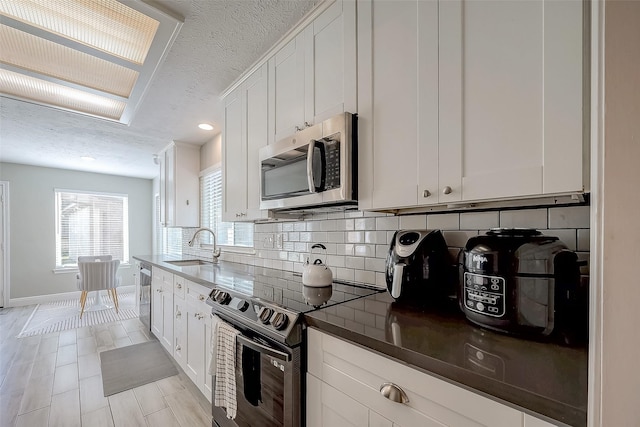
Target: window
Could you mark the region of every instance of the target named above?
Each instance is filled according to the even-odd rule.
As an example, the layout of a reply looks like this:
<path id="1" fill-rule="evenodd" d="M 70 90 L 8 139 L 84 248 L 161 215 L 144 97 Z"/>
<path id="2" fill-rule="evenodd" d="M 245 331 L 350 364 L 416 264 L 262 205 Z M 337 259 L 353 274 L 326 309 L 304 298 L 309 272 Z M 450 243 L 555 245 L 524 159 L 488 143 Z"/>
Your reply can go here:
<path id="1" fill-rule="evenodd" d="M 201 211 L 201 225 L 214 231 L 219 245 L 247 247 L 253 247 L 253 224 L 249 223 L 244 223 L 222 222 L 222 172 L 219 167 L 209 171 L 200 177 Z M 212 243 L 211 237 L 209 233 L 200 233 L 199 238 L 201 243 Z"/>
<path id="2" fill-rule="evenodd" d="M 159 194 L 155 194 L 155 231 L 154 254 L 166 254 L 180 257 L 182 254 L 182 228 L 171 228 L 163 227 L 160 222 L 161 199 Z"/>
<path id="3" fill-rule="evenodd" d="M 77 266 L 77 256 L 110 255 L 124 263 L 129 261 L 128 196 L 117 194 L 81 192 L 62 190 L 55 190 L 56 228 L 56 267 L 62 267 Z"/>

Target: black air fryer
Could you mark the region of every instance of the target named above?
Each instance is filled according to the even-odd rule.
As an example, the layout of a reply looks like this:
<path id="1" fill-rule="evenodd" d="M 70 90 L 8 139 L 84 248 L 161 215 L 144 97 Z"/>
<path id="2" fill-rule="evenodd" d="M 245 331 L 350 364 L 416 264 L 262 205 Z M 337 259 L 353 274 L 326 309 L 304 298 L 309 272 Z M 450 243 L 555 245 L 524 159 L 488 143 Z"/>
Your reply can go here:
<path id="1" fill-rule="evenodd" d="M 448 259 L 448 248 L 440 230 L 399 230 L 394 235 L 390 245 L 386 263 L 386 277 L 387 287 L 392 297 L 399 301 L 407 301 L 417 304 L 425 304 L 446 299 L 448 291 L 447 273 L 450 263 Z"/>
<path id="2" fill-rule="evenodd" d="M 567 344 L 577 343 L 586 339 L 588 324 L 588 290 L 580 288 L 579 264 L 576 253 L 569 250 L 557 237 L 547 236 L 534 229 L 493 229 L 485 234 L 469 239 L 461 254 L 459 301 L 461 309 L 470 321 L 486 328 L 514 334 L 543 337 L 553 334 L 559 336 Z"/>

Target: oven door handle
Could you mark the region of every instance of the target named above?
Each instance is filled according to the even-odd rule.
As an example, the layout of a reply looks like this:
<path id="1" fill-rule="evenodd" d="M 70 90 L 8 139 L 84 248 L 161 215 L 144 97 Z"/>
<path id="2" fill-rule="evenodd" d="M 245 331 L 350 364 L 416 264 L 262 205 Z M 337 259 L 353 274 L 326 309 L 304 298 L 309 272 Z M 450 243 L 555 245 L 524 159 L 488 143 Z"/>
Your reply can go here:
<path id="1" fill-rule="evenodd" d="M 277 359 L 287 362 L 291 361 L 291 355 L 287 353 L 277 350 L 252 340 L 247 338 L 242 335 L 237 335 L 236 340 L 241 344 L 245 346 L 261 353 L 266 354 Z"/>

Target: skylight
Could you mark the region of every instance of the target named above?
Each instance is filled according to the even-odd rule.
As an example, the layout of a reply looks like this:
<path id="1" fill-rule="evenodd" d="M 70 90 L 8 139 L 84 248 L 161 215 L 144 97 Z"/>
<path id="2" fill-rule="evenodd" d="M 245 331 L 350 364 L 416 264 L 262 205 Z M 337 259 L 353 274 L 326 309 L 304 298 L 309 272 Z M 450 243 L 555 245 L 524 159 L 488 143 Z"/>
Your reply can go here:
<path id="1" fill-rule="evenodd" d="M 158 66 L 167 53 L 182 25 L 181 21 L 140 1 L 129 2 L 125 5 L 116 0 L 0 0 L 0 95 L 129 124 Z"/>

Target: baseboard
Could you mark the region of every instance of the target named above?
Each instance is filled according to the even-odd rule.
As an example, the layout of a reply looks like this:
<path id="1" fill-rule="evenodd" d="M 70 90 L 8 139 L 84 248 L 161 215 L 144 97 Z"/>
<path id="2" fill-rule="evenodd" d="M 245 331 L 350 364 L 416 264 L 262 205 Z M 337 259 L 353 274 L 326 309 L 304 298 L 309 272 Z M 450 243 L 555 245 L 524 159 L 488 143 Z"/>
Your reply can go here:
<path id="1" fill-rule="evenodd" d="M 48 303 L 58 301 L 80 298 L 81 291 L 70 292 L 35 296 L 28 297 L 14 298 L 9 299 L 5 307 L 15 307 Z M 136 285 L 118 286 L 118 293 L 124 293 L 135 292 Z"/>

